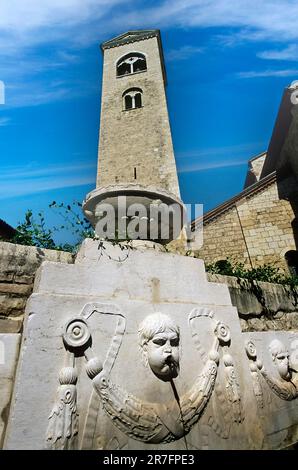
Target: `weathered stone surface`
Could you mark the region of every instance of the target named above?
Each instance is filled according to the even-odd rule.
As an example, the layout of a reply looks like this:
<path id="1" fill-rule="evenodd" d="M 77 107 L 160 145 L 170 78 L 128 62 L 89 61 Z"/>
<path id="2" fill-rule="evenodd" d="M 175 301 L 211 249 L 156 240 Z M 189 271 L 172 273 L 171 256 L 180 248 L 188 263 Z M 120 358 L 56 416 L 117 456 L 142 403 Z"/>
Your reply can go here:
<path id="1" fill-rule="evenodd" d="M 0 293 L 4 293 L 22 295 L 28 296 L 30 295 L 32 291 L 32 287 L 31 285 L 21 284 L 0 283 Z"/>
<path id="2" fill-rule="evenodd" d="M 0 391 L 1 389 L 0 398 L 0 447 L 1 449 L 4 437 L 4 433 L 9 414 L 10 401 L 13 385 L 16 364 L 19 350 L 20 336 L 19 334 L 0 334 Z"/>
<path id="3" fill-rule="evenodd" d="M 237 308 L 243 331 L 248 331 L 285 330 L 298 329 L 298 291 L 287 286 L 257 281 L 250 282 L 245 279 L 240 279 L 235 277 L 206 273 L 210 282 L 221 282 L 227 285 L 231 296 L 232 304 Z"/>
<path id="4" fill-rule="evenodd" d="M 24 308 L 26 304 L 27 299 L 28 298 L 23 296 L 21 297 L 12 297 L 8 295 L 0 295 L 0 307 L 1 315 L 12 315 L 10 316 L 18 315 Z"/>
<path id="5" fill-rule="evenodd" d="M 18 283 L 28 284 L 33 282 L 36 270 L 44 260 L 66 263 L 73 263 L 73 256 L 69 253 L 53 250 L 42 249 L 35 247 L 19 245 L 6 242 L 0 242 L 0 282 L 6 282 L 11 281 Z"/>
<path id="6" fill-rule="evenodd" d="M 76 448 L 111 449 L 185 449 L 185 440 L 188 448 L 239 449 L 278 448 L 292 441 L 283 434 L 291 428 L 295 439 L 298 419 L 295 413 L 286 419 L 287 409 L 293 410 L 295 404 L 282 401 L 280 418 L 274 429 L 275 437 L 271 438 L 268 420 L 264 423 L 259 415 L 258 402 L 255 396 L 249 361 L 245 352 L 245 344 L 236 309 L 231 306 L 226 285 L 207 283 L 202 262 L 198 260 L 153 250 L 132 250 L 127 258 L 120 261 L 124 251 L 105 243 L 105 255 L 99 255 L 97 242 L 85 241 L 75 266 L 45 262 L 40 269 L 34 292 L 27 306 L 25 330 L 5 447 L 9 449 L 42 449 L 52 445 L 50 427 L 56 419 L 63 425 L 63 415 L 73 424 L 78 421 L 78 435 L 74 434 L 68 445 Z M 142 346 L 141 337 L 150 318 L 155 312 L 161 312 L 173 326 L 156 329 L 152 335 L 160 341 L 169 341 L 176 334 L 175 344 L 169 346 L 176 359 L 176 369 L 180 367 L 174 378 L 175 393 L 167 376 L 162 380 L 158 375 L 158 363 L 151 358 L 152 351 L 167 350 L 160 344 Z M 88 354 L 88 377 L 86 373 L 86 360 L 81 349 L 75 362 L 78 373 L 77 386 L 73 369 L 65 369 L 67 354 L 61 337 L 66 330 L 65 342 L 75 347 L 80 338 L 88 338 L 83 331 L 91 332 L 92 342 Z M 77 389 L 78 418 L 75 413 L 49 416 L 55 408 L 57 390 L 62 394 L 64 385 L 59 388 L 59 373 L 61 383 L 66 384 L 73 398 Z M 207 372 L 208 356 L 219 361 L 215 383 L 205 388 L 211 379 Z M 189 416 L 201 406 L 205 413 L 199 412 L 187 428 Z M 98 375 L 103 366 L 105 378 L 102 383 Z M 180 430 L 181 414 L 183 412 L 184 431 Z M 90 377 L 95 377 L 96 391 L 92 387 Z M 177 407 L 175 394 L 179 396 L 181 411 Z M 76 326 L 65 326 L 76 317 Z M 215 354 L 218 335 L 223 335 Z M 274 367 L 269 360 L 268 369 L 274 374 Z M 266 399 L 264 413 L 269 411 Z M 207 381 L 203 383 L 202 369 Z"/>
<path id="7" fill-rule="evenodd" d="M 266 438 L 267 444 L 269 448 L 286 448 L 298 441 L 298 409 L 297 405 L 298 393 L 298 337 L 297 332 L 275 331 L 268 331 L 266 332 L 257 332 L 243 333 L 243 338 L 245 346 L 251 341 L 255 348 L 255 357 L 250 357 L 250 366 L 253 383 L 255 378 L 254 375 L 257 374 L 257 385 L 254 383 L 255 396 L 258 403 L 258 409 L 259 415 Z M 285 371 L 289 374 L 286 379 L 281 378 Z M 252 351 L 251 345 L 249 350 Z"/>
<path id="8" fill-rule="evenodd" d="M 44 260 L 49 260 L 64 263 L 73 263 L 73 256 L 69 253 L 26 246 L 19 245 L 6 242 L 0 242 L 0 332 L 19 332 L 21 327 L 21 320 L 18 318 L 23 315 L 26 302 L 33 289 L 33 283 L 35 275 L 37 269 Z M 13 318 L 18 317 L 17 321 L 9 321 L 9 317 Z"/>
<path id="9" fill-rule="evenodd" d="M 23 313 L 22 314 L 16 317 L 10 317 L 8 318 L 0 317 L 0 329 L 1 333 L 18 333 L 22 331 L 23 327 L 24 316 Z"/>
<path id="10" fill-rule="evenodd" d="M 127 298 L 135 298 L 146 301 L 152 301 L 153 296 L 162 302 L 178 301 L 183 302 L 199 301 L 207 304 L 212 297 L 214 303 L 221 305 L 230 304 L 230 296 L 227 288 L 222 284 L 207 283 L 202 261 L 169 253 L 159 253 L 154 250 L 133 250 L 123 251 L 117 246 L 106 244 L 104 250 L 98 251 L 98 243 L 85 240 L 82 245 L 82 254 L 78 255 L 75 270 L 69 265 L 47 262 L 43 263 L 36 275 L 34 290 L 40 293 L 49 294 L 53 293 L 58 294 L 102 296 L 110 298 L 120 297 Z M 111 260 L 115 260 L 117 268 L 110 273 Z M 204 285 L 204 289 L 198 289 L 198 284 L 193 283 L 194 275 L 200 285 Z M 150 268 L 150 276 L 146 273 L 145 266 Z M 180 286 L 178 291 L 176 285 Z M 158 280 L 157 285 L 154 280 Z"/>

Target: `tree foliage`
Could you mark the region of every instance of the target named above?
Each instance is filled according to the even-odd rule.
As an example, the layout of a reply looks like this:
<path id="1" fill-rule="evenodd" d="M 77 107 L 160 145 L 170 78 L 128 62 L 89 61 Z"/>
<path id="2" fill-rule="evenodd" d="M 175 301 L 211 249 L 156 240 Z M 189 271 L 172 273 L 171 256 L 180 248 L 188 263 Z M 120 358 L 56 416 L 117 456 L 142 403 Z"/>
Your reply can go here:
<path id="1" fill-rule="evenodd" d="M 214 263 L 206 265 L 206 271 L 215 274 L 219 274 L 223 275 L 234 276 L 238 278 L 247 279 L 250 281 L 256 280 L 257 281 L 261 281 L 273 283 L 289 285 L 294 287 L 298 285 L 298 275 L 290 275 L 285 273 L 278 267 L 272 265 L 266 264 L 259 266 L 255 268 L 248 268 L 242 263 L 233 262 L 228 259 L 224 260 L 220 260 Z"/>
<path id="2" fill-rule="evenodd" d="M 75 252 L 77 248 L 86 237 L 94 237 L 94 232 L 91 225 L 87 219 L 82 216 L 81 208 L 81 204 L 75 201 L 71 204 L 58 203 L 54 200 L 49 206 L 50 209 L 55 211 L 63 221 L 63 223 L 48 229 L 45 219 L 44 213 L 40 212 L 34 217 L 32 210 L 27 210 L 24 221 L 20 222 L 16 228 L 16 232 L 14 236 L 10 241 L 17 244 L 33 246 L 43 248 Z M 57 244 L 55 241 L 55 235 L 62 231 L 66 231 L 77 241 L 74 243 L 67 243 Z"/>

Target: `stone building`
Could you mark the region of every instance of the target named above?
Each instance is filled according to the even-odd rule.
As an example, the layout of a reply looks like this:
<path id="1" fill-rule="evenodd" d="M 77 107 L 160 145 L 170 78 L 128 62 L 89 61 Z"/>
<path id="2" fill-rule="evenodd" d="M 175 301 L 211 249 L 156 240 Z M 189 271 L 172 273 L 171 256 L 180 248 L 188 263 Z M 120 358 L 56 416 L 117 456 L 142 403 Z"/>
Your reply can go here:
<path id="1" fill-rule="evenodd" d="M 267 151 L 249 160 L 247 174 L 243 191 L 205 214 L 203 218 L 204 236 L 204 244 L 197 254 L 208 263 L 212 263 L 229 258 L 233 262 L 244 263 L 248 268 L 269 264 L 280 268 L 286 272 L 298 273 L 298 258 L 297 251 L 298 233 L 297 218 L 298 188 L 297 184 L 298 170 L 298 108 L 296 104 L 297 83 L 285 89 L 271 139 Z M 194 230 L 202 221 L 198 219 L 193 224 Z"/>

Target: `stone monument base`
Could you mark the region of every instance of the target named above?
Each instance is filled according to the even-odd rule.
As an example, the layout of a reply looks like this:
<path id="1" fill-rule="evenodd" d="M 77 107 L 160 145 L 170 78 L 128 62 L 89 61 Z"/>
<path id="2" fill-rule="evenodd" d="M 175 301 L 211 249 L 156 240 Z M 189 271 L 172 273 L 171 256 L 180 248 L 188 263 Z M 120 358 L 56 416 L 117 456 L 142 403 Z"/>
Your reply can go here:
<path id="1" fill-rule="evenodd" d="M 282 448 L 297 441 L 298 418 L 295 353 L 298 342 L 298 334 L 284 332 L 242 333 L 236 309 L 232 306 L 227 286 L 208 282 L 202 260 L 165 252 L 157 245 L 143 243 L 116 245 L 86 239 L 73 265 L 45 261 L 37 273 L 34 290 L 27 304 L 25 326 L 4 449 L 165 449 L 171 450 L 216 449 L 273 449 Z"/>

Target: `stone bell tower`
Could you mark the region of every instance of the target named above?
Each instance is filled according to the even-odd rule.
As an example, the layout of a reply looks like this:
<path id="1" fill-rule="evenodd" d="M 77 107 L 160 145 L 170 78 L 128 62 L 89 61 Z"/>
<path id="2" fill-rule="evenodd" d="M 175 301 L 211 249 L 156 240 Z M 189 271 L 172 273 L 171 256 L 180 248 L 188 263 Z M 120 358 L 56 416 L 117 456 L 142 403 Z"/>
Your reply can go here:
<path id="1" fill-rule="evenodd" d="M 170 128 L 165 91 L 166 77 L 160 34 L 159 29 L 128 32 L 103 43 L 101 46 L 103 54 L 103 74 L 97 180 L 96 189 L 87 195 L 84 207 L 84 213 L 95 227 L 100 205 L 108 201 L 117 208 L 116 198 L 124 195 L 130 197 L 130 201 L 148 205 L 155 201 L 169 205 L 175 203 L 182 207 Z"/>

